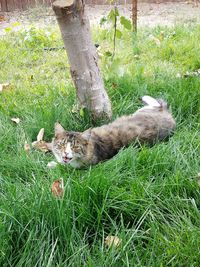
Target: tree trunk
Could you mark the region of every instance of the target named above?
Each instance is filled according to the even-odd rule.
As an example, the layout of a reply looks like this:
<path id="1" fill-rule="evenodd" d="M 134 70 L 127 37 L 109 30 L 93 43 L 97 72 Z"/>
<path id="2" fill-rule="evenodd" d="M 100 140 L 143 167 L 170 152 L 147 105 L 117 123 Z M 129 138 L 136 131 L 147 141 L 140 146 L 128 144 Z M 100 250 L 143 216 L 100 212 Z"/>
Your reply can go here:
<path id="1" fill-rule="evenodd" d="M 91 37 L 89 21 L 85 13 L 85 8 L 84 0 L 58 0 L 53 3 L 53 7 L 62 35 L 66 51 L 67 51 L 70 67 L 71 75 L 76 88 L 77 94 L 81 107 L 86 107 L 91 113 L 93 118 L 96 119 L 106 117 L 110 118 L 112 114 L 110 101 L 104 87 L 103 79 L 101 77 L 98 65 L 98 59 L 96 49 L 91 39 Z"/>
<path id="2" fill-rule="evenodd" d="M 137 0 L 132 0 L 132 21 L 133 31 L 137 32 Z"/>

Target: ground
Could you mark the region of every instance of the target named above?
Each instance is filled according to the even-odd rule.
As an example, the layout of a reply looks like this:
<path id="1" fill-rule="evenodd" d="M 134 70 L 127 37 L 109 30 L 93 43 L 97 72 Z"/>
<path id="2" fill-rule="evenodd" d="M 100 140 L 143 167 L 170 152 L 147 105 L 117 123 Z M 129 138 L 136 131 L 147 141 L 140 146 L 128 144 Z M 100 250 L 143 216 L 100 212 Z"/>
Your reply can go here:
<path id="1" fill-rule="evenodd" d="M 157 25 L 164 26 L 172 26 L 178 23 L 198 23 L 200 20 L 200 4 L 197 6 L 190 2 L 181 2 L 177 3 L 163 3 L 157 4 L 149 3 L 138 3 L 138 23 L 139 27 L 147 26 L 149 27 L 153 27 Z M 51 9 L 52 8 L 36 8 L 34 11 L 30 10 L 22 12 L 10 12 L 6 14 L 7 21 L 0 23 L 0 33 L 2 34 L 4 29 L 11 26 L 14 22 L 23 22 L 23 26 L 18 27 L 23 27 L 30 24 L 34 22 L 38 27 L 44 27 L 48 25 L 55 25 L 55 18 Z M 87 9 L 89 16 L 91 24 L 95 24 L 99 22 L 101 17 L 107 14 L 112 7 L 108 5 L 100 5 L 98 6 L 87 6 Z M 121 13 L 125 14 L 129 19 L 131 16 L 131 6 L 129 5 L 124 6 L 120 5 L 118 7 Z"/>
<path id="2" fill-rule="evenodd" d="M 35 140 L 40 129 L 45 128 L 44 140 L 50 141 L 54 135 L 54 124 L 57 120 L 68 130 L 82 131 L 94 126 L 88 114 L 77 107 L 76 95 L 70 75 L 69 66 L 65 50 L 52 48 L 62 48 L 63 44 L 58 28 L 53 21 L 45 27 L 38 27 L 38 10 L 27 11 L 29 18 L 26 25 L 32 20 L 32 27 L 19 28 L 17 33 L 12 22 L 0 39 L 0 83 L 10 83 L 0 94 L 0 267 L 19 267 L 25 266 L 44 267 L 79 267 L 126 266 L 142 267 L 185 266 L 200 267 L 200 261 L 200 178 L 198 174 L 200 170 L 200 80 L 199 76 L 200 62 L 200 24 L 196 21 L 187 20 L 192 13 L 187 13 L 187 17 L 175 25 L 144 27 L 140 26 L 137 35 L 120 25 L 117 26 L 121 33 L 116 40 L 116 50 L 113 58 L 113 28 L 109 23 L 100 28 L 96 23 L 92 30 L 94 41 L 98 43 L 99 64 L 106 88 L 112 103 L 113 119 L 124 114 L 131 114 L 141 106 L 140 96 L 147 95 L 165 99 L 168 103 L 177 125 L 174 135 L 167 140 L 150 147 L 145 145 L 135 147 L 133 143 L 127 148 L 122 150 L 110 160 L 82 170 L 76 170 L 68 166 L 59 165 L 54 169 L 49 169 L 47 164 L 54 159 L 53 155 L 32 149 L 27 152 L 24 148 L 25 143 L 31 144 Z M 60 178 L 64 181 L 63 196 L 57 198 L 51 192 L 52 184 Z M 111 236 L 116 236 L 118 246 L 107 246 Z M 18 125 L 12 121 L 13 117 L 21 119 Z"/>

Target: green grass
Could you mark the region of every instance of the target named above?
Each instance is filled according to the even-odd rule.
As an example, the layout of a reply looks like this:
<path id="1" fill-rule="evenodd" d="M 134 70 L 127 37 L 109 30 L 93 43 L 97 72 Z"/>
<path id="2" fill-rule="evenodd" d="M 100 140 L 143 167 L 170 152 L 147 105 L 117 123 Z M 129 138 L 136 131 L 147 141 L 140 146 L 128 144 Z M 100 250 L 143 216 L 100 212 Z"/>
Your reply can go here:
<path id="1" fill-rule="evenodd" d="M 106 87 L 113 105 L 113 117 L 134 112 L 140 105 L 139 97 L 145 94 L 165 98 L 170 104 L 177 121 L 177 129 L 175 135 L 167 142 L 157 144 L 153 147 L 129 148 L 120 151 L 115 157 L 108 161 L 84 170 L 75 170 L 69 167 L 58 166 L 55 170 L 50 170 L 45 166 L 54 156 L 34 151 L 27 155 L 24 150 L 24 142 L 35 140 L 39 129 L 45 127 L 45 140 L 52 140 L 54 121 L 60 121 L 68 130 L 84 130 L 91 126 L 90 120 L 81 116 L 76 109 L 76 96 L 70 77 L 66 54 L 64 50 L 46 51 L 42 47 L 62 46 L 58 29 L 53 29 L 48 36 L 45 31 L 34 29 L 24 32 L 6 34 L 0 41 L 0 56 L 1 60 L 0 83 L 9 81 L 13 87 L 0 95 L 0 266 L 52 266 L 96 266 L 200 266 L 200 260 L 200 191 L 195 178 L 200 169 L 200 77 L 176 78 L 177 73 L 183 74 L 187 71 L 192 71 L 200 67 L 200 26 L 185 26 L 187 27 L 145 29 L 139 31 L 137 39 L 128 32 L 123 32 L 123 38 L 117 41 L 117 51 L 113 62 L 106 51 L 112 51 L 111 33 L 104 29 L 98 32 L 94 30 L 94 39 L 101 44 L 101 67 Z M 61 177 L 65 180 L 65 193 L 62 200 L 55 199 L 51 193 L 51 182 Z M 108 249 L 104 244 L 104 239 L 108 234 L 117 235 L 122 239 L 121 247 Z M 10 117 L 19 117 L 21 122 L 18 126 L 11 122 Z M 152 40 L 151 35 L 160 39 L 160 47 Z"/>

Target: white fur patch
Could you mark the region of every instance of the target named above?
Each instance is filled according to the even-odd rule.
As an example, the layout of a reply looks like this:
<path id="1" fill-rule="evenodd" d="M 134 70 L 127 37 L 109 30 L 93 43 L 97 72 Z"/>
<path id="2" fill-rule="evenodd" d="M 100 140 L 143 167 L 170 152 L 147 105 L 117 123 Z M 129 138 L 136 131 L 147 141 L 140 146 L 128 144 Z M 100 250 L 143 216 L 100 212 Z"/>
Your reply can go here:
<path id="1" fill-rule="evenodd" d="M 68 163 L 74 168 L 80 168 L 82 165 L 78 160 L 74 159 L 73 159 Z"/>
<path id="2" fill-rule="evenodd" d="M 159 102 L 155 99 L 152 97 L 148 96 L 144 96 L 143 95 L 142 100 L 146 105 L 153 107 L 160 107 L 161 106 Z"/>
<path id="3" fill-rule="evenodd" d="M 72 153 L 71 146 L 70 142 L 68 142 L 66 147 L 65 152 L 68 158 L 72 158 L 73 157 Z"/>
<path id="4" fill-rule="evenodd" d="M 62 157 L 55 152 L 54 153 L 54 157 L 55 155 L 56 159 L 59 163 L 63 163 Z"/>

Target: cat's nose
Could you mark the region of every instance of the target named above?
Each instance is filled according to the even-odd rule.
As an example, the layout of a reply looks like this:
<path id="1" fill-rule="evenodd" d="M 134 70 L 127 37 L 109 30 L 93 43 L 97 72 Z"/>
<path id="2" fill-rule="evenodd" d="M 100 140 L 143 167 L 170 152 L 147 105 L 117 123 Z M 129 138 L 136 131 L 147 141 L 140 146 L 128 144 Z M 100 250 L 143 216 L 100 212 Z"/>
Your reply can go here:
<path id="1" fill-rule="evenodd" d="M 63 156 L 64 157 L 71 157 L 71 153 L 65 152 Z"/>
<path id="2" fill-rule="evenodd" d="M 68 158 L 72 158 L 72 153 L 66 152 L 63 153 L 63 158 L 67 157 Z"/>

